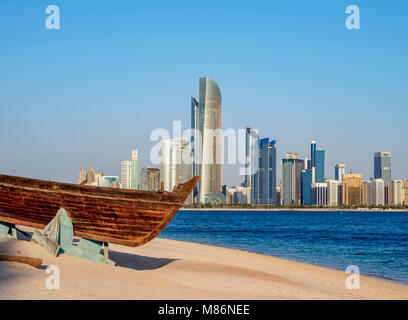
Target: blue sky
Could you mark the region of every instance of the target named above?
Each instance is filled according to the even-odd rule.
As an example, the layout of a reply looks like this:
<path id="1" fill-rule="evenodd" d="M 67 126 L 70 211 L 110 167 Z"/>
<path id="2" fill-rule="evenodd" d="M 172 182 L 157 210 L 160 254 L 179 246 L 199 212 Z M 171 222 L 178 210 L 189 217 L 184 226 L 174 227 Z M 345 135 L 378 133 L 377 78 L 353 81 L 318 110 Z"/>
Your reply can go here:
<path id="1" fill-rule="evenodd" d="M 261 136 L 278 140 L 279 159 L 287 152 L 298 152 L 303 158 L 309 156 L 309 144 L 314 138 L 326 151 L 326 176 L 333 177 L 335 163 L 346 163 L 348 171 L 361 172 L 367 180 L 373 175 L 373 153 L 377 151 L 392 151 L 392 175 L 394 179 L 408 178 L 408 154 L 406 132 L 406 121 L 408 114 L 408 43 L 408 1 L 319 0 L 277 1 L 167 1 L 1 0 L 0 6 L 0 173 L 63 181 L 75 182 L 80 168 L 93 166 L 106 175 L 120 175 L 120 161 L 129 158 L 132 147 L 138 149 L 142 166 L 149 165 L 150 133 L 155 128 L 171 129 L 173 120 L 181 120 L 185 129 L 190 125 L 190 96 L 198 96 L 198 77 L 209 76 L 219 84 L 223 97 L 223 127 L 239 129 L 249 126 L 259 129 Z M 46 30 L 45 25 L 45 7 L 50 4 L 58 5 L 61 11 L 61 30 Z M 345 29 L 346 7 L 351 4 L 358 5 L 361 11 L 361 29 L 352 31 Z M 241 182 L 236 166 L 224 167 L 224 182 L 232 186 Z"/>

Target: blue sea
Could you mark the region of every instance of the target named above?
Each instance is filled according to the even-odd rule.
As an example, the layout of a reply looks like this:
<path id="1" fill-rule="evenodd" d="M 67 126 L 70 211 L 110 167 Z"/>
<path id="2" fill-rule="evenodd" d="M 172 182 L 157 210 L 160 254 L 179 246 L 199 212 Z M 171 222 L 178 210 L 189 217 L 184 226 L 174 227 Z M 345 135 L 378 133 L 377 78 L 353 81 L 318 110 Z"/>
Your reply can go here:
<path id="1" fill-rule="evenodd" d="M 259 211 L 183 211 L 178 212 L 170 224 L 159 237 L 164 238 L 219 246 L 243 250 L 344 270 L 350 265 L 358 265 L 361 274 L 389 279 L 408 284 L 408 212 L 304 212 L 299 211 L 287 212 Z"/>

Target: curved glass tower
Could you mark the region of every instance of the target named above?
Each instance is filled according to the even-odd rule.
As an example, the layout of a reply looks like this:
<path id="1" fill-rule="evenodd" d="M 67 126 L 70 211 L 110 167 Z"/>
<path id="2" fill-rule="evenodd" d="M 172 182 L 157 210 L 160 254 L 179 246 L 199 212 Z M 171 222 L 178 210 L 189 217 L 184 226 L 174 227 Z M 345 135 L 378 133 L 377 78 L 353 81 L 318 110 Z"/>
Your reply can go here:
<path id="1" fill-rule="evenodd" d="M 201 176 L 198 193 L 200 202 L 218 202 L 223 201 L 221 196 L 222 194 L 222 162 L 223 158 L 222 149 L 223 138 L 222 127 L 222 99 L 220 90 L 216 82 L 206 76 L 199 79 L 199 97 L 198 108 L 192 108 L 192 120 L 194 117 L 194 127 L 191 129 L 196 129 L 196 136 L 194 137 L 195 167 L 195 173 Z"/>

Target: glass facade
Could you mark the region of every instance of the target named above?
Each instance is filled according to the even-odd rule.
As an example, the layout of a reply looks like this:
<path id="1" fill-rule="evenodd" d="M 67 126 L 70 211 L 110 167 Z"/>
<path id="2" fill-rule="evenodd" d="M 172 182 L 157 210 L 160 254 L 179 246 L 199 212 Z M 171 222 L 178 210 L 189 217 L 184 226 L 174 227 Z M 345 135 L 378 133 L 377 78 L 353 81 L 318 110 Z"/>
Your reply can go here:
<path id="1" fill-rule="evenodd" d="M 318 183 L 323 183 L 325 179 L 325 151 L 322 149 L 317 149 L 315 155 L 315 182 Z"/>
<path id="2" fill-rule="evenodd" d="M 161 143 L 161 157 L 160 180 L 164 186 L 164 190 L 171 192 L 178 184 L 186 182 L 192 178 L 193 170 L 192 162 L 191 143 L 185 139 L 180 138 L 178 139 L 163 140 Z M 192 201 L 192 193 L 188 198 L 185 203 L 189 205 Z"/>
<path id="3" fill-rule="evenodd" d="M 257 168 L 253 176 L 253 183 L 251 189 L 251 202 L 254 204 L 276 204 L 276 167 L 277 145 L 275 140 L 270 142 L 269 138 L 259 139 L 256 145 L 258 158 L 257 161 Z"/>
<path id="4" fill-rule="evenodd" d="M 302 184 L 302 204 L 305 205 L 311 205 L 312 203 L 311 199 L 312 197 L 311 193 L 312 177 L 312 170 L 310 169 L 306 169 L 308 170 L 303 170 L 301 174 Z"/>
<path id="5" fill-rule="evenodd" d="M 301 178 L 301 173 L 304 168 L 304 161 L 300 159 L 294 158 L 289 158 L 287 154 L 287 158 L 282 159 L 282 178 L 281 197 L 281 201 L 283 205 L 297 204 L 297 205 L 301 204 L 301 193 L 302 189 Z"/>
<path id="6" fill-rule="evenodd" d="M 195 133 L 193 139 L 194 167 L 193 171 L 195 175 L 201 176 L 200 182 L 196 191 L 198 200 L 202 203 L 209 202 L 218 202 L 223 199 L 222 190 L 222 164 L 223 160 L 222 147 L 223 140 L 222 125 L 222 99 L 220 90 L 216 82 L 206 76 L 199 79 L 199 101 L 192 99 L 192 110 L 191 125 Z"/>
<path id="7" fill-rule="evenodd" d="M 343 177 L 346 172 L 345 171 L 345 164 L 337 164 L 335 167 L 335 180 L 341 181 L 342 179 L 343 181 Z"/>
<path id="8" fill-rule="evenodd" d="M 391 182 L 391 153 L 389 152 L 378 152 L 374 154 L 374 179 L 383 179 L 385 183 Z"/>
<path id="9" fill-rule="evenodd" d="M 251 188 L 254 173 L 257 168 L 257 163 L 256 159 L 258 158 L 256 154 L 255 153 L 257 149 L 256 150 L 256 145 L 259 138 L 257 132 L 251 128 L 247 127 L 246 130 L 246 156 L 245 173 L 245 177 L 244 186 L 250 188 Z"/>

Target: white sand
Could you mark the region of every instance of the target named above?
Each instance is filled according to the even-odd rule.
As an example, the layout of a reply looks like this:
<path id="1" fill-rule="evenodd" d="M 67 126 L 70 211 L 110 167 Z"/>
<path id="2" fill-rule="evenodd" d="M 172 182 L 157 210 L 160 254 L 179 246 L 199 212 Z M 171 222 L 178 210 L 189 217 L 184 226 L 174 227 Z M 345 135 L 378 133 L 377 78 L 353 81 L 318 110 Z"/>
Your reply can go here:
<path id="1" fill-rule="evenodd" d="M 408 299 L 408 286 L 394 282 L 361 276 L 359 290 L 348 290 L 345 285 L 346 280 L 349 275 L 343 272 L 268 256 L 217 247 L 162 239 L 156 239 L 143 247 L 133 248 L 111 245 L 110 257 L 118 263 L 118 267 L 93 262 L 65 255 L 54 257 L 37 244 L 9 239 L 0 238 L 0 254 L 24 255 L 43 259 L 43 269 L 37 269 L 27 265 L 0 261 L 0 299 Z M 46 274 L 44 266 L 57 265 L 60 270 L 60 290 L 50 290 L 46 288 L 45 281 L 50 274 Z"/>

